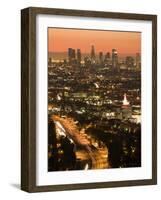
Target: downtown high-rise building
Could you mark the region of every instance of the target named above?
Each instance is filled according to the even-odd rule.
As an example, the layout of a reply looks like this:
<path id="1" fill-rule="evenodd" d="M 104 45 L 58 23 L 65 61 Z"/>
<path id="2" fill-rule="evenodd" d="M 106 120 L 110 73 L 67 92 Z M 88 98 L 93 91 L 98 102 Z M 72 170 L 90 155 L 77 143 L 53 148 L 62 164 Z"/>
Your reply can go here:
<path id="1" fill-rule="evenodd" d="M 74 58 L 75 58 L 75 49 L 71 48 L 68 48 L 68 57 L 69 59 Z"/>
<path id="2" fill-rule="evenodd" d="M 76 58 L 76 56 L 75 49 L 71 48 L 68 48 L 68 58 L 70 65 Z"/>
<path id="3" fill-rule="evenodd" d="M 105 55 L 105 60 L 111 59 L 110 58 L 110 52 L 107 52 Z"/>
<path id="4" fill-rule="evenodd" d="M 77 59 L 78 63 L 81 63 L 81 50 L 79 49 L 77 49 Z"/>
<path id="5" fill-rule="evenodd" d="M 99 62 L 102 63 L 103 63 L 103 52 L 99 52 Z"/>
<path id="6" fill-rule="evenodd" d="M 95 48 L 93 44 L 91 47 L 91 60 L 94 61 L 95 61 L 96 56 L 95 53 Z"/>
<path id="7" fill-rule="evenodd" d="M 112 69 L 115 71 L 119 71 L 118 60 L 118 53 L 116 49 L 112 49 Z"/>
<path id="8" fill-rule="evenodd" d="M 108 52 L 105 54 L 104 61 L 107 65 L 108 64 L 110 63 L 110 52 Z"/>

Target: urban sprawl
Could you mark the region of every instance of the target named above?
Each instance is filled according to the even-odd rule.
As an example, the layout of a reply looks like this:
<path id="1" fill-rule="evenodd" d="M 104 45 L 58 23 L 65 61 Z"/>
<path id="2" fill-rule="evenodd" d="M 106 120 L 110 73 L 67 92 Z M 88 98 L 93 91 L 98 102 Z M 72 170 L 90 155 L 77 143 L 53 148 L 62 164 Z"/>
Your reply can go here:
<path id="1" fill-rule="evenodd" d="M 89 54 L 83 55 L 80 49 L 67 48 L 67 58 L 61 59 L 55 59 L 51 56 L 48 57 L 48 171 L 80 170 L 97 169 L 136 167 L 141 167 L 141 62 L 140 53 L 130 56 L 121 57 L 115 48 L 109 52 L 96 52 L 93 44 L 89 50 Z"/>

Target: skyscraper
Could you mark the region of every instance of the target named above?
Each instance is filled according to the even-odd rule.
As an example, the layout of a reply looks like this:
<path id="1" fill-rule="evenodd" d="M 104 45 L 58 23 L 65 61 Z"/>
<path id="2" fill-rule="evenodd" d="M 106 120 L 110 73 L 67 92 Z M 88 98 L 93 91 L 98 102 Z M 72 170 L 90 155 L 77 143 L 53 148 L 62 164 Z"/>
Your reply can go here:
<path id="1" fill-rule="evenodd" d="M 118 60 L 118 54 L 116 49 L 112 49 L 112 67 L 114 71 L 119 71 Z"/>
<path id="2" fill-rule="evenodd" d="M 95 49 L 93 44 L 91 47 L 91 60 L 94 61 L 95 61 Z"/>
<path id="3" fill-rule="evenodd" d="M 77 49 L 77 59 L 78 63 L 81 63 L 81 50 L 79 49 Z"/>
<path id="4" fill-rule="evenodd" d="M 74 62 L 76 57 L 75 50 L 76 49 L 69 48 L 68 49 L 68 55 L 69 63 L 72 64 L 73 62 L 73 60 Z"/>
<path id="5" fill-rule="evenodd" d="M 68 48 L 68 59 L 70 64 L 71 64 L 72 56 L 72 48 Z"/>
<path id="6" fill-rule="evenodd" d="M 99 52 L 99 62 L 102 63 L 103 63 L 103 52 Z"/>
<path id="7" fill-rule="evenodd" d="M 76 59 L 76 53 L 75 49 L 72 49 L 72 59 Z"/>
<path id="8" fill-rule="evenodd" d="M 105 55 L 105 60 L 110 59 L 110 52 L 107 52 Z"/>
<path id="9" fill-rule="evenodd" d="M 107 64 L 111 63 L 110 62 L 110 52 L 107 52 L 105 55 L 104 62 Z"/>

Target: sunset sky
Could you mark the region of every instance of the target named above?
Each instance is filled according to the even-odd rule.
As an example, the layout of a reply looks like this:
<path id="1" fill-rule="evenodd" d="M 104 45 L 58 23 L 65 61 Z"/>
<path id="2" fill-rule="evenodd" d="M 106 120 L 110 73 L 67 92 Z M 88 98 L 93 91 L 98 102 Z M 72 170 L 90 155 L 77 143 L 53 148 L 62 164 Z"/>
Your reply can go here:
<path id="1" fill-rule="evenodd" d="M 96 53 L 100 51 L 107 52 L 114 48 L 117 49 L 118 53 L 123 54 L 134 54 L 137 52 L 141 52 L 141 33 L 137 32 L 131 32 L 109 31 L 104 31 L 88 30 L 72 29 L 48 28 L 48 51 L 51 52 L 66 52 L 69 47 L 76 49 L 80 48 L 82 53 L 89 53 L 91 50 L 91 45 L 94 45 Z"/>

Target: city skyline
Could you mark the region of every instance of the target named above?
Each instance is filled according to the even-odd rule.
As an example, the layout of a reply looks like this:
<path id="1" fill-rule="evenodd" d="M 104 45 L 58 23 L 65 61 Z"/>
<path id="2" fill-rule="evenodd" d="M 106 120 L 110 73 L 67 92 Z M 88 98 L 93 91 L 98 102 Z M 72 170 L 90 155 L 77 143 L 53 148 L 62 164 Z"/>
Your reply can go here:
<path id="1" fill-rule="evenodd" d="M 56 52 L 54 53 L 66 52 L 69 46 L 70 47 L 76 49 L 78 48 L 81 49 L 81 52 L 86 54 L 90 53 L 90 49 L 93 44 L 95 47 L 96 54 L 101 51 L 105 53 L 110 51 L 114 48 L 118 50 L 119 54 L 133 54 L 140 53 L 141 51 L 141 33 L 137 32 L 130 32 L 112 31 L 94 30 L 72 29 L 48 28 L 48 52 Z"/>
<path id="2" fill-rule="evenodd" d="M 48 171 L 59 171 L 80 170 L 101 169 L 118 168 L 141 167 L 141 53 L 139 50 L 141 47 L 141 33 L 136 33 L 101 31 L 97 31 L 57 29 L 53 28 L 50 32 L 48 39 L 48 45 L 56 50 L 60 50 L 65 52 L 60 54 L 55 51 L 51 54 L 48 48 Z M 128 52 L 127 56 L 121 58 L 121 53 Z M 88 52 L 83 55 L 84 50 Z M 134 56 L 129 55 L 129 53 L 134 54 Z M 58 59 L 55 59 L 57 54 Z"/>

